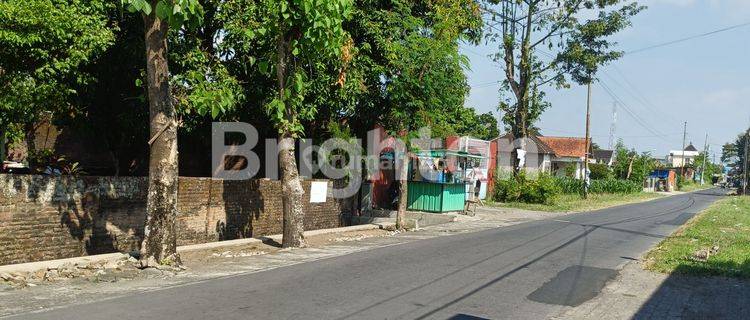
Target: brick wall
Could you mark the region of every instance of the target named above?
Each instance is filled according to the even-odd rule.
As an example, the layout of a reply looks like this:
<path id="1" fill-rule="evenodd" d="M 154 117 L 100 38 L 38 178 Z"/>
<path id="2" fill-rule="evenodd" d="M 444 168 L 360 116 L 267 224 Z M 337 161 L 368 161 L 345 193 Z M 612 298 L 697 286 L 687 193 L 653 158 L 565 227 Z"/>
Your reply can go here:
<path id="1" fill-rule="evenodd" d="M 144 177 L 56 177 L 0 174 L 0 265 L 71 257 L 120 251 L 127 252 L 138 249 L 142 239 L 146 205 L 147 181 Z M 205 178 L 180 178 L 178 206 L 178 244 L 183 245 L 282 233 L 282 216 L 281 185 L 279 181 L 262 180 L 228 181 Z M 349 213 L 350 201 L 333 199 L 331 195 L 332 182 L 329 182 L 329 194 L 325 203 L 309 203 L 309 197 L 305 199 L 305 229 L 310 230 L 343 226 L 342 214 Z M 309 195 L 310 182 L 306 181 L 302 184 Z"/>

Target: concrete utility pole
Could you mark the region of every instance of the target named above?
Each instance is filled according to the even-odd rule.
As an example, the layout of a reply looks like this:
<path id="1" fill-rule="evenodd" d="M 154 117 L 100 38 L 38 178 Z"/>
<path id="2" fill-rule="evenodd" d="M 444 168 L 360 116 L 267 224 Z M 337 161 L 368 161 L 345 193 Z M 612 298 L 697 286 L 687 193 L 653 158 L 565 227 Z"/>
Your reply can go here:
<path id="1" fill-rule="evenodd" d="M 707 132 L 704 145 L 703 162 L 702 160 L 701 172 L 700 185 L 704 185 L 704 179 L 705 173 L 706 163 L 708 159 L 708 134 Z"/>
<path id="2" fill-rule="evenodd" d="M 681 166 L 680 175 L 679 179 L 684 179 L 684 169 L 686 164 L 685 157 L 685 150 L 686 146 L 685 145 L 686 141 L 686 137 L 687 121 L 685 121 L 684 124 L 683 136 L 682 149 Z"/>
<path id="3" fill-rule="evenodd" d="M 608 149 L 613 149 L 616 143 L 616 134 L 617 112 L 617 101 L 613 101 L 612 115 L 613 113 L 612 122 L 610 127 L 610 131 Z"/>
<path id="4" fill-rule="evenodd" d="M 588 172 L 589 164 L 590 136 L 590 122 L 591 102 L 592 92 L 591 85 L 591 81 L 589 81 L 587 88 L 588 93 L 587 100 L 586 122 L 585 137 L 585 151 L 584 160 L 583 183 L 583 196 L 585 200 L 588 196 Z"/>

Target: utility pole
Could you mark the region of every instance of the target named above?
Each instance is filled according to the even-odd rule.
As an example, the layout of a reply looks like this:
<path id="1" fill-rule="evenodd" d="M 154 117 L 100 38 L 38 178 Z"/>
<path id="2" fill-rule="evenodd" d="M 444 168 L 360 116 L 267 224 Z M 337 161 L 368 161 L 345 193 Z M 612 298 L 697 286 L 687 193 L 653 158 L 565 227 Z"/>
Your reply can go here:
<path id="1" fill-rule="evenodd" d="M 704 185 L 704 179 L 705 173 L 706 163 L 708 159 L 708 132 L 706 135 L 704 146 L 704 150 L 701 169 L 700 185 Z"/>
<path id="2" fill-rule="evenodd" d="M 591 84 L 591 80 L 589 80 L 587 88 L 588 93 L 587 96 L 586 126 L 585 133 L 585 151 L 584 160 L 583 183 L 583 196 L 585 200 L 588 196 L 588 170 L 589 166 L 588 162 L 589 160 L 590 140 L 590 123 L 591 101 L 592 93 Z"/>
<path id="3" fill-rule="evenodd" d="M 686 141 L 686 137 L 687 121 L 685 121 L 684 124 L 683 136 L 682 149 L 681 165 L 680 176 L 680 180 L 684 179 L 684 169 L 686 164 L 685 157 L 685 150 L 686 146 L 685 145 Z"/>
<path id="4" fill-rule="evenodd" d="M 746 130 L 745 141 L 744 146 L 745 146 L 743 170 L 743 194 L 747 196 L 748 188 L 748 161 L 749 163 L 748 158 L 750 146 L 750 128 L 748 128 L 747 132 Z"/>
<path id="5" fill-rule="evenodd" d="M 614 148 L 616 141 L 616 134 L 617 112 L 617 101 L 613 101 L 612 115 L 613 113 L 612 122 L 610 127 L 610 131 L 608 149 L 612 150 Z"/>

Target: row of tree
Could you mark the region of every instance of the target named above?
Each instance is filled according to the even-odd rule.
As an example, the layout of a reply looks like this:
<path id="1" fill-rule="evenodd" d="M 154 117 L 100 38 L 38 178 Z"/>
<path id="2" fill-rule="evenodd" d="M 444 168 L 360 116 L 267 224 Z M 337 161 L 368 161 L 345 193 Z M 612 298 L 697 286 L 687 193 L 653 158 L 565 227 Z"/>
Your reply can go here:
<path id="1" fill-rule="evenodd" d="M 408 132 L 429 124 L 436 135 L 468 134 L 484 138 L 497 136 L 497 123 L 491 114 L 480 115 L 463 106 L 468 87 L 464 73 L 469 61 L 457 51 L 460 41 L 479 42 L 482 30 L 480 2 L 469 0 L 379 0 L 363 1 L 339 0 L 125 0 L 120 3 L 104 0 L 32 0 L 28 1 L 0 1 L 0 126 L 3 138 L 31 140 L 36 122 L 51 118 L 58 125 L 80 127 L 105 140 L 119 174 L 149 173 L 148 214 L 141 254 L 144 265 L 180 263 L 175 240 L 176 201 L 179 160 L 177 139 L 208 140 L 199 132 L 209 127 L 212 120 L 249 122 L 258 127 L 264 137 L 279 137 L 284 214 L 284 247 L 304 246 L 302 231 L 302 190 L 294 152 L 294 139 L 305 135 L 323 139 L 344 126 L 359 136 L 376 124 L 385 124 L 390 133 Z"/>
<path id="2" fill-rule="evenodd" d="M 118 175 L 149 172 L 148 215 L 142 252 L 144 264 L 178 264 L 175 229 L 179 139 L 207 146 L 206 130 L 212 120 L 243 121 L 254 124 L 265 137 L 279 137 L 283 193 L 284 247 L 302 246 L 302 190 L 296 164 L 293 139 L 306 135 L 320 140 L 340 131 L 360 136 L 375 124 L 384 124 L 391 134 L 406 134 L 428 124 L 434 135 L 467 134 L 483 138 L 497 137 L 497 125 L 492 114 L 479 115 L 465 106 L 467 58 L 459 53 L 459 44 L 487 41 L 498 45 L 497 62 L 502 62 L 504 78 L 501 92 L 512 94 L 499 101 L 504 123 L 518 138 L 527 136 L 528 129 L 549 104 L 544 101 L 544 87 L 553 82 L 557 87 L 594 82 L 597 67 L 621 56 L 605 38 L 629 26 L 629 19 L 643 8 L 634 3 L 621 5 L 622 1 L 562 0 L 158 0 L 48 0 L 0 1 L 0 137 L 18 140 L 31 133 L 40 119 L 54 119 L 57 124 L 82 128 L 105 141 Z"/>

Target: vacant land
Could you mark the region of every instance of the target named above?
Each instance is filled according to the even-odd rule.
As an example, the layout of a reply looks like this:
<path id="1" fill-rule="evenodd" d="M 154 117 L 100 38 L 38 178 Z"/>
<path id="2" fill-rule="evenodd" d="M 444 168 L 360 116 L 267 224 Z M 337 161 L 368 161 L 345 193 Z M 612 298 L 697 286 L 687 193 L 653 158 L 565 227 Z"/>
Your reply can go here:
<path id="1" fill-rule="evenodd" d="M 625 204 L 638 202 L 655 199 L 661 197 L 661 194 L 653 193 L 638 193 L 634 194 L 593 194 L 589 195 L 588 199 L 582 199 L 581 195 L 573 194 L 567 194 L 559 196 L 553 203 L 547 204 L 532 204 L 516 202 L 508 203 L 492 203 L 493 206 L 505 207 L 536 211 L 559 212 L 574 212 L 589 211 L 611 207 Z"/>
<path id="2" fill-rule="evenodd" d="M 691 220 L 682 230 L 665 240 L 647 255 L 647 268 L 660 272 L 699 275 L 715 275 L 750 278 L 750 197 L 746 196 L 721 200 Z"/>

